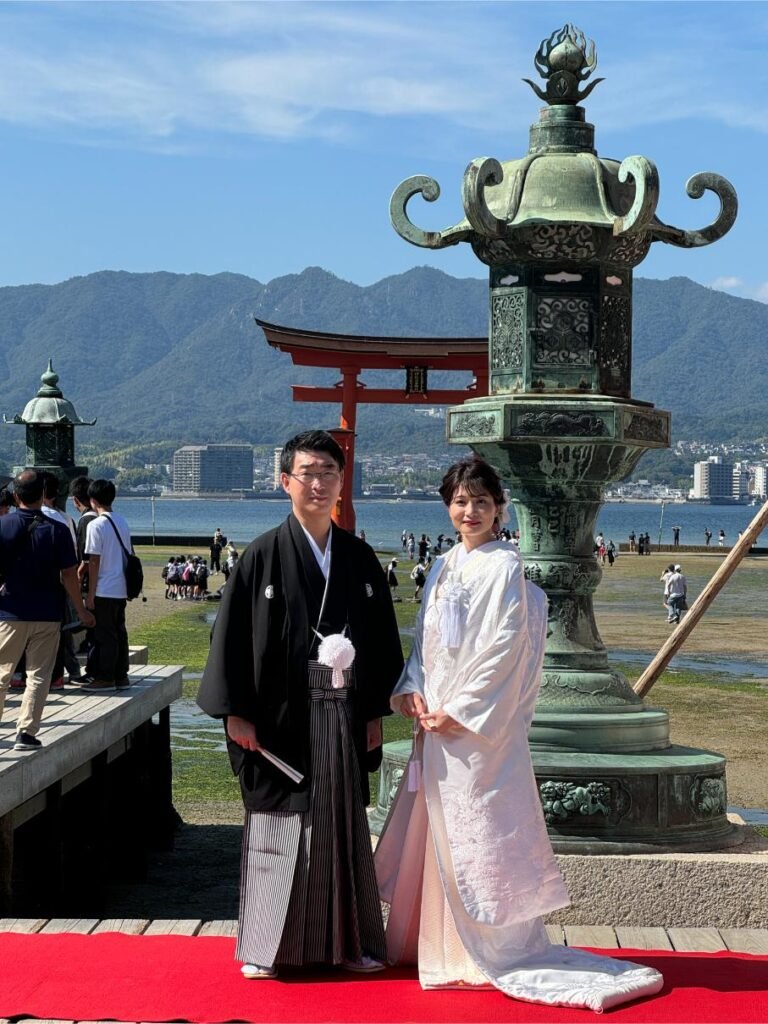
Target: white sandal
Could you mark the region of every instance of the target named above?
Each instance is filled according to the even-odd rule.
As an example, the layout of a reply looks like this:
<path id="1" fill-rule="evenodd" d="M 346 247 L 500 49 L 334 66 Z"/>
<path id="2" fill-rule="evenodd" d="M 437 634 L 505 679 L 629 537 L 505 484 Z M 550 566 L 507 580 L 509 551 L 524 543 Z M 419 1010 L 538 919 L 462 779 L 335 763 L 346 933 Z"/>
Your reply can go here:
<path id="1" fill-rule="evenodd" d="M 278 973 L 276 967 L 270 967 L 254 964 L 245 963 L 241 968 L 241 972 L 245 979 L 252 980 L 273 979 L 277 977 Z"/>

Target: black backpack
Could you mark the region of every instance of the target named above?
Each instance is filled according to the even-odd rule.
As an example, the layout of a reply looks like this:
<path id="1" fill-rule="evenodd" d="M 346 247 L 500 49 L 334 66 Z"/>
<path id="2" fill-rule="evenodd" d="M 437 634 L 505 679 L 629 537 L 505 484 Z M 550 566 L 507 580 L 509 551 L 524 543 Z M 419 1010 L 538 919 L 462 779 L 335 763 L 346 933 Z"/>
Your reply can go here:
<path id="1" fill-rule="evenodd" d="M 129 601 L 137 598 L 142 594 L 143 586 L 143 569 L 141 561 L 134 552 L 132 545 L 130 553 L 126 548 L 115 524 L 110 517 L 106 516 L 111 525 L 126 558 L 124 573 L 126 584 L 127 597 Z"/>

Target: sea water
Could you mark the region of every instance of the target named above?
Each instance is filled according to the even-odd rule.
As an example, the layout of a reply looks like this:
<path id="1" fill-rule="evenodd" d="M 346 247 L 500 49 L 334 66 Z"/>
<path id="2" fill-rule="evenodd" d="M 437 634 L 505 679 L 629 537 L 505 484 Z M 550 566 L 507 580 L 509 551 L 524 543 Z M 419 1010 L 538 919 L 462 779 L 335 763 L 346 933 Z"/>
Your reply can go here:
<path id="1" fill-rule="evenodd" d="M 127 519 L 132 533 L 156 537 L 157 543 L 162 544 L 163 535 L 212 535 L 217 526 L 230 539 L 242 546 L 260 534 L 278 525 L 288 514 L 290 507 L 287 499 L 189 499 L 119 497 L 114 508 Z M 672 526 L 679 526 L 681 545 L 703 545 L 705 528 L 712 532 L 711 547 L 717 547 L 719 530 L 724 529 L 726 546 L 733 545 L 758 511 L 757 507 L 704 505 L 696 503 L 666 503 L 664 507 L 652 502 L 611 502 L 601 506 L 596 529 L 617 545 L 627 541 L 630 532 L 650 534 L 652 545 L 662 544 L 672 544 Z M 363 530 L 369 543 L 381 551 L 401 551 L 401 531 L 413 532 L 417 540 L 423 532 L 434 541 L 440 533 L 451 535 L 452 531 L 445 506 L 440 500 L 365 500 L 355 502 L 358 532 Z M 763 532 L 758 543 L 768 546 L 768 530 Z M 511 506 L 510 530 L 517 527 L 514 510 Z"/>

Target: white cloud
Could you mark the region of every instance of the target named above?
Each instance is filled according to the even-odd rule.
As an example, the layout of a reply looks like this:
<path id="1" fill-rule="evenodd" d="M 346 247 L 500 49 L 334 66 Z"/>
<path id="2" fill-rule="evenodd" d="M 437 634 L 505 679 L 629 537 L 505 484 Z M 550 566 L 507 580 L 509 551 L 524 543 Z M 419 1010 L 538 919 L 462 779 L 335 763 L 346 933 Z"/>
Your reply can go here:
<path id="1" fill-rule="evenodd" d="M 739 277 L 733 276 L 720 276 L 712 281 L 709 286 L 710 287 L 716 290 L 721 290 L 725 291 L 739 289 L 744 286 L 744 282 Z"/>
<path id="2" fill-rule="evenodd" d="M 754 291 L 752 297 L 758 301 L 768 303 L 768 280 L 757 287 Z"/>
<path id="3" fill-rule="evenodd" d="M 540 35 L 540 5 L 465 3 L 359 3 L 158 2 L 122 4 L 68 4 L 0 5 L 0 120 L 40 127 L 65 125 L 113 139 L 121 134 L 163 144 L 192 132 L 217 132 L 283 138 L 347 136 L 355 117 L 386 118 L 429 116 L 463 128 L 489 129 L 500 136 L 533 120 L 533 108 L 519 77 L 535 75 L 531 60 Z M 725 14 L 708 24 L 674 24 L 666 37 L 636 14 L 643 27 L 631 52 L 643 54 L 634 60 L 627 53 L 626 40 L 596 6 L 592 10 L 598 47 L 608 58 L 597 71 L 609 80 L 594 93 L 594 117 L 603 129 L 697 118 L 768 133 L 768 114 L 753 98 L 768 90 L 768 66 Z M 707 66 L 705 87 L 697 88 L 702 52 L 718 54 Z M 552 4 L 553 28 L 560 14 Z"/>

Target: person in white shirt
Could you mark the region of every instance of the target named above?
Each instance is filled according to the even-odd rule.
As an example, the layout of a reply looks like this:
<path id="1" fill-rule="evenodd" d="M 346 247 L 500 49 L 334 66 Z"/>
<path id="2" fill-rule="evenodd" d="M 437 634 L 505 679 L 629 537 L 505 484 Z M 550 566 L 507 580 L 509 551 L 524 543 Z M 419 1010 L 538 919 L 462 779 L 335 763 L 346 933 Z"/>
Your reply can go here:
<path id="1" fill-rule="evenodd" d="M 76 682 L 81 679 L 80 666 L 74 650 L 72 631 L 61 631 L 59 645 L 50 683 L 50 689 L 62 689 L 64 685 L 64 669 L 68 674 L 71 682 Z M 60 485 L 58 477 L 50 472 L 43 472 L 43 495 L 41 512 L 47 517 L 61 523 L 69 530 L 75 550 L 77 545 L 76 530 L 72 517 L 56 507 L 55 502 L 59 495 Z M 73 604 L 66 598 L 63 624 L 77 621 L 77 617 Z"/>
<path id="2" fill-rule="evenodd" d="M 672 572 L 667 575 L 664 592 L 665 602 L 668 609 L 668 623 L 680 623 L 681 611 L 685 610 L 687 594 L 687 582 L 685 577 L 682 573 L 681 565 L 675 564 Z"/>
<path id="3" fill-rule="evenodd" d="M 60 491 L 58 478 L 52 472 L 42 472 L 44 490 L 41 512 L 48 517 L 57 521 L 67 527 L 72 537 L 73 543 L 76 548 L 76 529 L 72 517 L 57 508 L 55 503 Z"/>
<path id="4" fill-rule="evenodd" d="M 126 552 L 131 550 L 130 530 L 124 518 L 111 510 L 116 494 L 114 485 L 110 480 L 96 479 L 89 485 L 88 496 L 96 517 L 88 524 L 85 550 L 88 557 L 88 593 L 85 604 L 95 613 L 96 623 L 93 633 L 93 646 L 88 656 L 87 671 L 82 687 L 89 690 L 123 689 L 130 685 L 128 674 L 128 639 L 125 620 L 127 593 L 125 576 Z"/>

